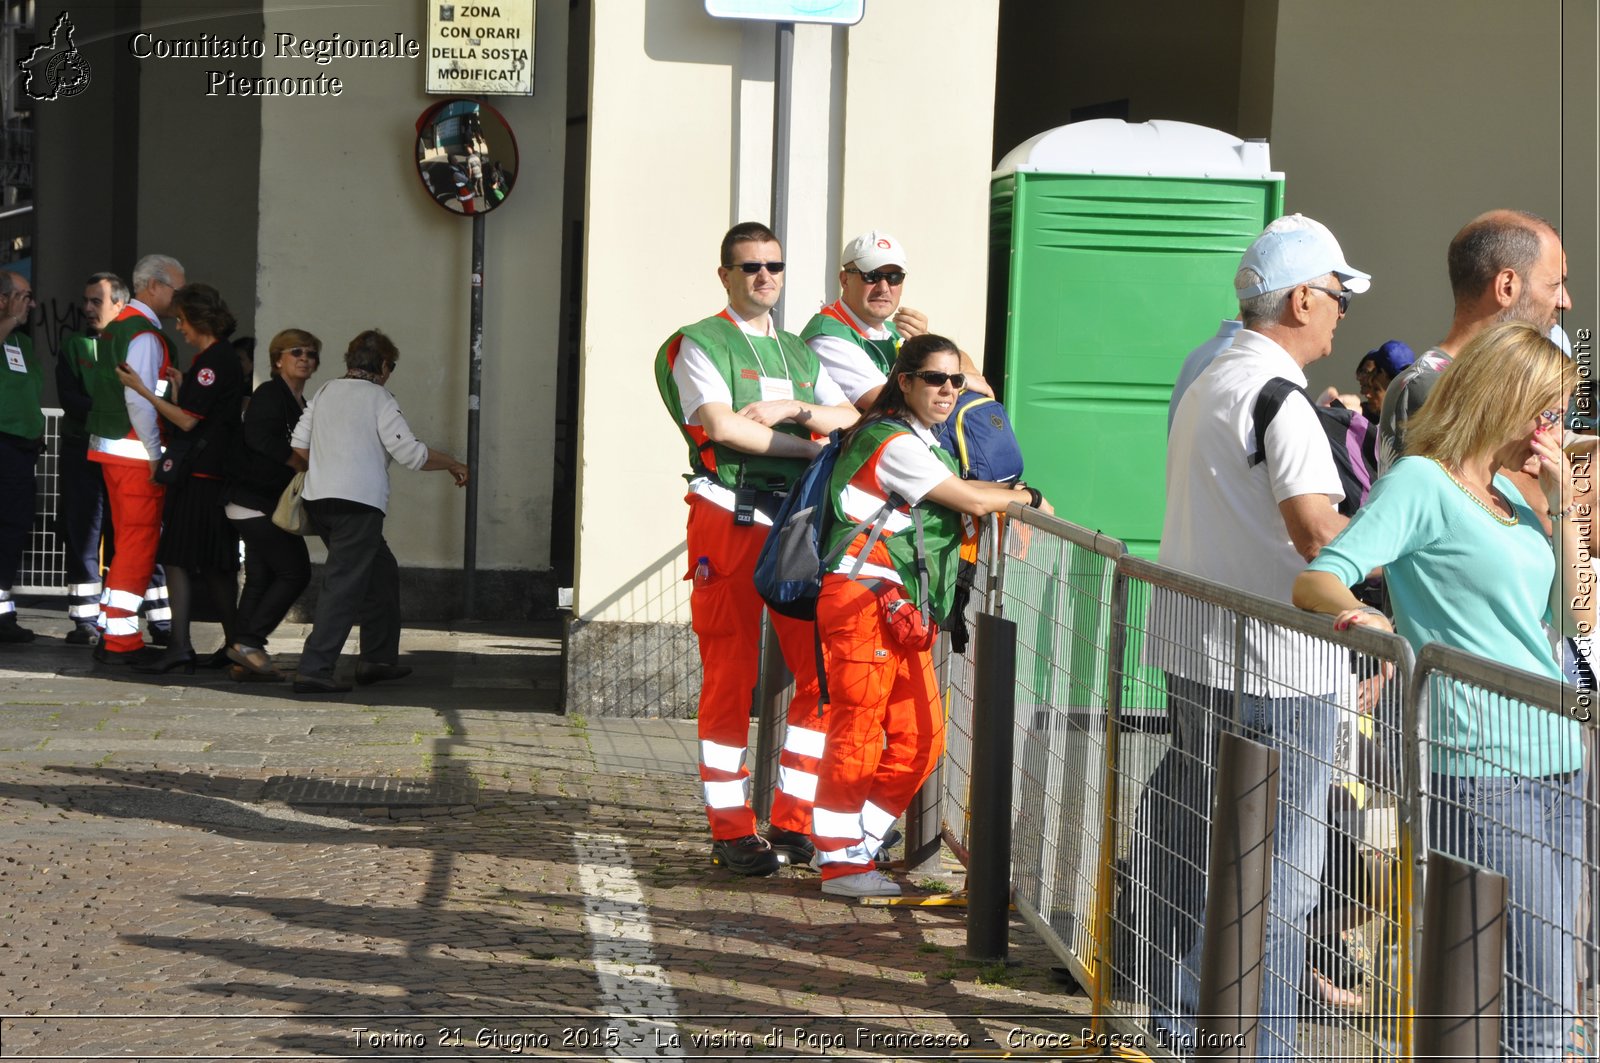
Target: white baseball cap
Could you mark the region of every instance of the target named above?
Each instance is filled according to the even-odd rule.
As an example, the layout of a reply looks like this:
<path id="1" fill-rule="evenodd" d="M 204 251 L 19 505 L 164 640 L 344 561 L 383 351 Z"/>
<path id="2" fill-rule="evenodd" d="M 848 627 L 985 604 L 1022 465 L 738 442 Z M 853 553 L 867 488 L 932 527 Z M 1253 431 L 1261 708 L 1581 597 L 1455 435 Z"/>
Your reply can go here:
<path id="1" fill-rule="evenodd" d="M 1274 220 L 1251 244 L 1242 257 L 1236 282 L 1236 294 L 1242 299 L 1303 284 L 1332 273 L 1353 293 L 1364 293 L 1370 286 L 1370 274 L 1355 269 L 1347 264 L 1337 240 L 1324 224 L 1300 214 L 1294 214 Z"/>
<path id="2" fill-rule="evenodd" d="M 862 234 L 847 244 L 842 253 L 840 263 L 841 267 L 854 266 L 864 272 L 869 272 L 888 265 L 896 265 L 904 269 L 909 268 L 903 246 L 891 235 L 875 229 Z"/>

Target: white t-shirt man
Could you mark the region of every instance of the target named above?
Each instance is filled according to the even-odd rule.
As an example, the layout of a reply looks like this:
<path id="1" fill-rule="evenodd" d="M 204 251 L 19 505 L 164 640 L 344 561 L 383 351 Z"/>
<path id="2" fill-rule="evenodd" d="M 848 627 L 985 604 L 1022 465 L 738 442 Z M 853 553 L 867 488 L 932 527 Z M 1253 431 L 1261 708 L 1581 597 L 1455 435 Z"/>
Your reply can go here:
<path id="1" fill-rule="evenodd" d="M 710 401 L 734 406 L 729 383 L 700 346 L 686 335 L 682 340 L 672 369 L 685 425 L 700 426 L 699 408 Z M 731 512 L 735 509 L 734 494 L 726 486 L 708 477 L 700 476 L 690 481 L 689 495 L 698 495 Z M 822 406 L 846 404 L 849 400 L 821 365 L 813 387 L 815 405 Z M 752 347 L 763 380 L 793 381 L 790 368 L 781 353 L 767 357 Z M 745 321 L 729 305 L 723 312 L 748 336 L 775 338 L 777 334 L 769 320 L 765 333 Z M 771 518 L 759 510 L 755 514 L 756 523 L 770 526 Z"/>
<path id="2" fill-rule="evenodd" d="M 1253 407 L 1261 388 L 1275 376 L 1306 386 L 1304 371 L 1282 347 L 1265 336 L 1244 328 L 1185 393 L 1172 417 L 1166 477 L 1166 507 L 1159 561 L 1176 569 L 1288 604 L 1294 579 L 1307 564 L 1292 543 L 1278 506 L 1284 499 L 1311 494 L 1329 495 L 1331 506 L 1344 496 L 1326 435 L 1308 399 L 1290 394 L 1265 433 L 1265 460 L 1251 465 L 1254 442 Z M 1200 609 L 1163 593 L 1152 597 L 1145 663 L 1207 686 L 1232 688 L 1234 636 L 1232 615 L 1215 608 Z M 1265 630 L 1253 622 L 1246 627 L 1245 693 L 1276 697 L 1328 693 L 1343 681 L 1334 657 L 1305 636 Z"/>

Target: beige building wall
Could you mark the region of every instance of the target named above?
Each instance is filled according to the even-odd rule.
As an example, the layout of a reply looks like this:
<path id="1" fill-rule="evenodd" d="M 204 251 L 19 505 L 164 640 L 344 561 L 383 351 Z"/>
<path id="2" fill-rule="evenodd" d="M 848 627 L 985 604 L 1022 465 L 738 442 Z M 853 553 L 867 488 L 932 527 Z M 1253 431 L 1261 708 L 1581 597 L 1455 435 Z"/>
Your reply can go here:
<path id="1" fill-rule="evenodd" d="M 771 142 L 773 27 L 711 19 L 699 3 L 595 0 L 591 81 L 577 563 L 573 615 L 580 621 L 652 623 L 687 619 L 684 482 L 688 450 L 661 406 L 651 369 L 656 350 L 677 327 L 721 310 L 725 296 L 716 276 L 718 240 L 733 222 L 768 219 Z M 790 231 L 786 326 L 797 331 L 818 305 L 836 295 L 838 240 L 875 225 L 896 231 L 915 260 L 906 300 L 970 345 L 982 336 L 987 213 L 986 178 L 992 132 L 993 56 L 998 0 L 873 0 L 862 23 L 852 28 L 800 27 L 796 41 L 797 139 Z M 842 174 L 831 193 L 818 182 L 832 171 Z"/>
<path id="2" fill-rule="evenodd" d="M 423 188 L 415 167 L 416 118 L 439 98 L 423 94 L 421 61 L 339 60 L 324 67 L 269 56 L 260 64 L 267 77 L 326 73 L 344 80 L 340 98 L 267 100 L 261 105 L 259 303 L 255 316 L 263 347 L 273 332 L 290 326 L 307 328 L 324 340 L 324 360 L 310 390 L 343 373 L 342 353 L 350 338 L 366 327 L 383 328 L 400 348 L 401 362 L 389 385 L 420 439 L 465 458 L 467 433 L 471 221 L 437 207 Z M 535 97 L 486 97 L 504 116 L 520 142 L 520 167 L 511 196 L 486 219 L 484 355 L 478 551 L 479 569 L 548 569 L 561 249 L 561 195 L 566 113 L 567 4 L 545 0 L 537 5 Z M 446 475 L 395 469 L 386 535 L 403 568 L 459 569 L 462 561 L 464 497 Z M 417 5 L 266 7 L 265 39 L 280 31 L 306 36 L 384 37 L 400 31 L 425 42 L 424 7 Z"/>
<path id="3" fill-rule="evenodd" d="M 1350 262 L 1375 274 L 1371 291 L 1360 297 L 1337 333 L 1334 356 L 1312 367 L 1313 383 L 1353 388 L 1354 366 L 1365 351 L 1389 338 L 1401 338 L 1420 351 L 1443 337 L 1449 323 L 1452 303 L 1445 268 L 1447 243 L 1465 221 L 1486 209 L 1509 206 L 1530 210 L 1551 220 L 1564 232 L 1575 307 L 1566 324 L 1570 333 L 1595 322 L 1595 5 L 1588 0 L 1452 1 L 1445 23 L 1436 5 L 1355 0 L 1340 7 L 1336 18 L 1313 0 L 1280 0 L 1277 11 L 1277 46 L 1270 136 L 1274 166 L 1287 172 L 1286 210 L 1305 212 L 1327 223 L 1340 239 Z"/>

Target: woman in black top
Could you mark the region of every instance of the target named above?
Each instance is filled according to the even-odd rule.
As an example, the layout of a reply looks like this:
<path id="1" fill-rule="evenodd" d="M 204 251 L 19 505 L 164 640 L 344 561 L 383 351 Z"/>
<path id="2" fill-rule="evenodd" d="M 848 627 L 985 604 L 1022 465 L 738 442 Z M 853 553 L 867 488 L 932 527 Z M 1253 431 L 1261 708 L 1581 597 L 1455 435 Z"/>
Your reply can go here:
<path id="1" fill-rule="evenodd" d="M 128 366 L 118 366 L 119 380 L 148 400 L 168 423 L 162 475 L 177 476 L 167 487 L 157 559 L 166 567 L 172 616 L 170 643 L 162 656 L 138 669 L 162 673 L 181 667 L 191 675 L 197 659 L 189 636 L 194 581 L 202 582 L 212 598 L 228 642 L 232 643 L 238 564 L 238 539 L 223 513 L 222 492 L 227 463 L 238 432 L 244 383 L 238 358 L 227 339 L 235 329 L 235 319 L 215 288 L 193 283 L 175 292 L 172 305 L 178 332 L 198 352 L 186 374 L 169 371 L 169 379 L 177 385 L 176 403 L 155 395 Z"/>
<path id="2" fill-rule="evenodd" d="M 302 329 L 287 329 L 274 336 L 269 347 L 273 375 L 251 395 L 244 418 L 241 446 L 235 450 L 225 512 L 246 544 L 245 585 L 239 600 L 235 637 L 226 654 L 238 666 L 230 672 L 236 679 L 281 679 L 266 651 L 267 640 L 311 580 L 311 567 L 305 538 L 279 529 L 270 517 L 290 479 L 306 465 L 291 449 L 289 439 L 306 405 L 304 387 L 319 366 L 321 341 Z"/>

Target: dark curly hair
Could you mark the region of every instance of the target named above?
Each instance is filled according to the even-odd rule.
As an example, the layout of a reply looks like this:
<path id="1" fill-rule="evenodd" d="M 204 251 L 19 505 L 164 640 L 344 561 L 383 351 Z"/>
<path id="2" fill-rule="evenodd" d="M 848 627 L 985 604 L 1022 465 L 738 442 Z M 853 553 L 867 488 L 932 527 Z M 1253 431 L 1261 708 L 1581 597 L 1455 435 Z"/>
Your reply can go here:
<path id="1" fill-rule="evenodd" d="M 235 331 L 237 321 L 218 291 L 213 287 L 202 283 L 188 284 L 174 293 L 171 309 L 182 316 L 196 330 L 219 339 L 226 339 Z"/>
<path id="2" fill-rule="evenodd" d="M 399 357 L 398 349 L 385 333 L 376 329 L 368 329 L 358 334 L 350 343 L 345 354 L 345 362 L 348 369 L 381 374 L 395 365 Z"/>

